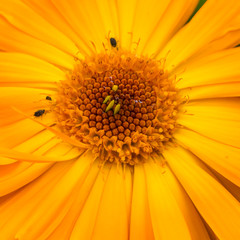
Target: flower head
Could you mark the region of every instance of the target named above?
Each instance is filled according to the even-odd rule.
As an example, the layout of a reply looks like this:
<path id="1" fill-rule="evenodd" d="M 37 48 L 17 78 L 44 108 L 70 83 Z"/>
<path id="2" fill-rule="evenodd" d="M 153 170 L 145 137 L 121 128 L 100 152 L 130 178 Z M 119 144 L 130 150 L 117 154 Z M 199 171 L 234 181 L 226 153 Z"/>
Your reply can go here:
<path id="1" fill-rule="evenodd" d="M 6 240 L 13 239 L 33 240 L 38 239 L 186 239 L 239 239 L 240 233 L 240 190 L 239 93 L 240 66 L 239 62 L 240 50 L 236 47 L 239 43 L 240 23 L 240 4 L 234 0 L 208 0 L 193 18 L 187 22 L 198 3 L 198 0 L 146 1 L 123 1 L 88 0 L 84 1 L 46 0 L 5 0 L 0 3 L 1 48 L 0 57 L 1 112 L 0 131 L 0 239 Z"/>

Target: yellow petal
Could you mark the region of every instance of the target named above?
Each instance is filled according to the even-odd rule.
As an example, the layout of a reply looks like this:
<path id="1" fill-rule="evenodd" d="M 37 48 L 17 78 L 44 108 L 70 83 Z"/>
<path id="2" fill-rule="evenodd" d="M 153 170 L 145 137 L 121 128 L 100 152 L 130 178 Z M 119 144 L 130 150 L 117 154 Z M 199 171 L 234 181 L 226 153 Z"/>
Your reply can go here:
<path id="1" fill-rule="evenodd" d="M 62 159 L 64 158 L 69 160 L 77 158 L 84 152 L 86 151 L 85 149 L 77 147 L 73 147 L 72 145 L 65 142 L 59 139 L 55 139 L 51 141 L 43 146 L 42 145 L 41 151 L 44 152 L 45 157 L 48 158 L 54 157 L 59 161 Z M 56 141 L 57 140 L 59 141 Z M 59 160 L 58 159 L 59 157 Z"/>
<path id="2" fill-rule="evenodd" d="M 1 49 L 5 51 L 14 52 L 20 52 L 28 54 L 39 58 L 47 61 L 55 65 L 57 65 L 67 69 L 72 69 L 74 62 L 74 57 L 42 41 L 24 33 L 13 26 L 2 16 L 0 18 L 0 24 L 1 32 L 0 41 Z"/>
<path id="3" fill-rule="evenodd" d="M 71 0 L 70 1 L 58 0 L 53 0 L 52 2 L 58 10 L 64 17 L 68 23 L 78 36 L 85 44 L 90 46 L 94 52 L 95 50 L 91 42 L 93 42 L 97 50 L 102 50 L 103 48 L 102 42 L 106 41 L 107 32 L 104 28 L 103 22 L 95 1 L 84 0 L 80 2 Z"/>
<path id="4" fill-rule="evenodd" d="M 13 191 L 27 184 L 47 170 L 54 162 L 60 161 L 64 161 L 77 158 L 78 156 L 82 154 L 83 150 L 76 149 L 72 148 L 72 146 L 65 143 L 61 143 L 60 139 L 53 138 L 51 134 L 47 133 L 46 131 L 42 131 L 26 141 L 14 147 L 14 149 L 7 149 L 1 148 L 1 152 L 0 155 L 7 156 L 16 160 L 25 161 L 25 163 L 17 162 L 13 164 L 6 165 L 1 167 L 1 176 L 0 181 L 1 191 L 1 195 L 3 195 Z M 26 163 L 26 161 L 33 162 L 44 162 L 49 161 L 50 159 L 51 163 L 46 164 L 36 164 Z"/>
<path id="5" fill-rule="evenodd" d="M 224 177 L 216 171 L 212 169 L 210 170 L 212 170 L 214 174 L 222 185 L 239 201 L 240 203 L 240 187 L 238 187 L 238 186 L 234 184 L 226 178 Z"/>
<path id="6" fill-rule="evenodd" d="M 9 194 L 2 197 L 0 197 L 0 209 L 1 207 L 2 206 L 9 200 L 13 197 L 14 194 L 15 196 L 16 192 L 13 192 Z"/>
<path id="7" fill-rule="evenodd" d="M 81 186 L 89 170 L 90 165 L 92 156 L 89 154 L 84 154 L 77 160 L 75 160 L 69 168 L 68 172 L 63 176 L 52 190 L 45 199 L 41 203 L 38 208 L 34 210 L 34 214 L 26 221 L 22 225 L 18 232 L 16 233 L 15 237 L 17 238 L 29 240 L 38 238 L 41 239 L 45 239 L 50 234 L 49 229 L 54 222 L 56 215 L 68 204 L 72 202 L 71 195 L 76 193 L 77 189 Z M 39 222 L 39 219 L 44 219 L 44 221 Z"/>
<path id="8" fill-rule="evenodd" d="M 32 124 L 32 121 L 28 122 L 29 121 L 22 121 L 17 123 L 5 127 L 1 127 L 1 136 L 0 140 L 1 144 L 1 149 L 3 150 L 2 155 L 5 151 L 6 156 L 14 156 L 24 159 L 24 157 L 19 155 L 18 156 L 19 152 L 26 153 L 37 152 L 40 156 L 58 145 L 62 141 L 56 138 L 55 135 L 47 131 L 45 131 L 41 128 L 36 128 L 36 124 Z M 66 151 L 65 145 L 61 146 L 67 153 L 72 147 Z M 11 152 L 11 150 L 15 150 L 15 152 Z M 8 153 L 11 155 L 6 155 Z M 54 154 L 49 154 L 52 156 Z"/>
<path id="9" fill-rule="evenodd" d="M 3 157 L 1 157 L 0 164 L 1 165 L 6 165 L 11 164 L 17 162 L 14 160 L 9 158 Z"/>
<path id="10" fill-rule="evenodd" d="M 12 170 L 6 174 L 5 178 L 0 179 L 0 196 L 3 196 L 12 192 L 22 187 L 35 179 L 41 175 L 51 167 L 52 163 L 35 164 L 25 163 L 22 164 L 16 163 L 12 164 L 6 166 Z M 2 171 L 3 170 L 4 172 L 4 169 L 0 170 Z"/>
<path id="11" fill-rule="evenodd" d="M 50 159 L 52 159 L 52 161 L 61 161 L 70 160 L 76 158 L 83 153 L 83 149 L 77 147 L 73 147 L 72 145 L 62 141 L 61 139 L 57 138 L 54 134 L 50 133 L 47 131 L 42 131 L 29 138 L 25 141 L 22 141 L 22 143 L 16 146 L 12 149 L 9 152 L 14 155 L 15 154 L 16 159 L 20 159 L 22 157 L 22 161 L 27 161 L 27 157 L 29 157 L 29 161 L 34 161 L 34 156 L 36 156 L 36 161 L 39 155 L 39 160 L 45 162 Z M 24 154 L 22 156 L 21 153 L 29 153 L 33 153 L 33 155 L 29 154 L 25 155 L 26 158 L 24 158 Z"/>
<path id="12" fill-rule="evenodd" d="M 177 32 L 186 22 L 192 13 L 198 2 L 197 0 L 190 1 L 186 0 L 180 0 L 176 1 L 152 1 L 151 11 L 146 10 L 148 9 L 143 10 L 145 14 L 142 16 L 147 16 L 145 18 L 141 16 L 141 12 L 137 14 L 139 18 L 138 21 L 135 21 L 137 32 L 140 36 L 141 40 L 140 45 L 140 49 L 144 48 L 142 54 L 153 54 L 154 57 L 162 50 L 167 43 Z M 141 1 L 148 5 L 149 5 L 149 1 Z M 146 18 L 148 19 L 147 21 L 143 22 Z M 143 27 L 141 31 L 141 23 Z M 135 34 L 135 29 L 133 31 Z"/>
<path id="13" fill-rule="evenodd" d="M 6 201 L 1 204 L 0 209 L 0 235 L 1 239 L 13 239 L 17 231 L 19 231 L 20 227 L 25 220 L 29 221 L 35 210 L 39 208 L 39 207 L 48 195 L 66 173 L 69 169 L 73 162 L 67 162 L 56 164 L 51 168 L 45 174 L 38 178 L 30 184 L 24 188 L 17 192 L 10 198 Z"/>
<path id="14" fill-rule="evenodd" d="M 210 54 L 214 52 L 218 52 L 224 49 L 227 49 L 232 48 L 238 45 L 239 45 L 240 41 L 240 37 L 239 39 L 240 33 L 240 15 L 238 14 L 239 15 L 232 19 L 231 19 L 229 23 L 229 28 L 230 30 L 223 32 L 222 35 L 213 41 L 205 45 L 196 57 L 209 55 Z"/>
<path id="15" fill-rule="evenodd" d="M 78 50 L 75 44 L 67 37 L 41 17 L 34 11 L 29 7 L 23 3 L 19 1 L 12 0 L 6 1 L 2 0 L 0 4 L 0 12 L 11 24 L 25 33 L 30 35 L 35 38 L 47 43 L 65 52 L 74 56 Z M 31 21 L 28 20 L 31 19 Z"/>
<path id="16" fill-rule="evenodd" d="M 53 114 L 49 111 L 50 107 L 49 102 L 45 100 L 46 96 L 54 92 L 52 91 L 40 89 L 36 89 L 16 87 L 0 87 L 0 110 L 1 108 L 0 117 L 0 124 L 1 126 L 10 124 L 18 121 L 27 117 L 17 113 L 11 106 L 22 109 L 26 115 L 33 117 L 35 112 L 41 109 L 46 109 L 46 114 L 39 118 L 47 124 L 54 122 Z"/>
<path id="17" fill-rule="evenodd" d="M 123 169 L 123 174 L 125 190 L 126 204 L 127 208 L 127 212 L 128 226 L 130 226 L 131 209 L 132 203 L 132 196 L 133 188 L 132 184 L 133 180 L 132 173 L 132 169 L 127 166 L 126 165 Z"/>
<path id="18" fill-rule="evenodd" d="M 197 117 L 201 117 L 215 119 L 222 119 L 236 121 L 240 121 L 240 99 L 238 98 L 230 98 L 226 99 L 223 98 L 219 99 L 209 99 L 198 101 L 189 102 L 188 104 L 184 105 L 184 109 L 186 112 L 186 114 L 193 115 Z"/>
<path id="19" fill-rule="evenodd" d="M 239 16 L 240 5 L 239 1 L 229 0 L 227 4 L 225 0 L 208 0 L 188 24 L 177 33 L 168 43 L 160 54 L 160 56 L 164 57 L 168 54 L 167 58 L 166 67 L 170 70 L 177 67 L 180 64 L 187 60 L 191 57 L 197 54 L 209 43 L 217 39 L 224 34 L 237 28 L 239 29 L 239 25 L 237 26 L 232 26 L 232 21 Z"/>
<path id="20" fill-rule="evenodd" d="M 33 162 L 40 163 L 44 163 L 51 162 L 51 163 L 59 161 L 64 161 L 71 160 L 68 155 L 66 157 L 62 156 L 57 156 L 55 155 L 51 157 L 45 156 L 40 156 L 32 154 L 19 152 L 20 151 L 15 151 L 11 149 L 8 149 L 0 148 L 0 156 L 8 157 L 9 158 L 20 161 Z M 74 156 L 71 158 L 75 158 L 78 156 Z"/>
<path id="21" fill-rule="evenodd" d="M 197 3 L 197 1 L 187 1 L 183 0 L 177 1 L 158 1 L 152 0 L 147 2 L 142 0 L 134 1 L 118 1 L 119 14 L 120 44 L 123 47 L 128 49 L 131 47 L 132 51 L 136 49 L 139 54 L 153 54 L 164 46 L 164 45 L 172 36 L 185 22 L 191 14 L 193 10 Z"/>
<path id="22" fill-rule="evenodd" d="M 133 240 L 137 239 L 140 240 L 144 240 L 148 239 L 149 240 L 154 239 L 154 237 L 149 209 L 147 195 L 146 181 L 143 166 L 139 165 L 140 166 L 136 165 L 134 168 L 133 190 L 132 203 L 131 217 L 130 230 L 130 239 Z"/>
<path id="23" fill-rule="evenodd" d="M 120 240 L 124 240 L 128 238 L 128 212 L 127 208 L 126 195 L 123 178 L 124 178 L 121 166 L 120 165 L 119 170 L 116 165 L 112 165 L 110 172 L 105 184 L 101 201 L 99 203 L 99 208 L 93 232 L 92 239 L 104 239 L 109 240 L 113 239 Z"/>
<path id="24" fill-rule="evenodd" d="M 168 166 L 165 166 L 163 170 L 162 168 L 160 165 L 156 166 L 156 170 L 158 170 L 159 175 L 161 175 L 164 183 L 168 186 L 172 193 L 183 215 L 189 230 L 192 239 L 197 240 L 209 239 L 209 237 L 205 226 L 200 216 L 191 200 L 185 191 L 171 171 Z M 158 160 L 160 159 L 155 159 Z"/>
<path id="25" fill-rule="evenodd" d="M 101 181 L 103 179 L 103 175 L 104 174 L 99 173 L 99 167 L 97 165 L 97 161 L 95 161 L 91 167 L 91 168 L 82 186 L 78 189 L 76 198 L 73 203 L 70 209 L 60 224 L 54 229 L 52 233 L 47 240 L 66 239 L 70 239 L 72 232 L 73 234 L 72 229 L 74 232 L 79 229 L 80 231 L 79 224 L 80 220 L 78 220 L 83 208 L 83 205 L 85 209 L 89 204 L 88 201 L 90 202 L 90 199 L 89 194 L 93 192 L 93 185 L 95 184 L 98 174 L 98 172 L 100 176 L 99 177 Z M 84 229 L 84 232 L 87 228 L 89 231 L 89 225 L 88 227 Z M 98 204 L 89 205 L 92 207 Z M 88 214 L 92 219 L 93 215 Z M 75 225 L 77 229 L 73 230 Z M 94 188 L 96 191 L 97 187 L 97 186 Z M 86 222 L 88 221 L 85 218 Z M 85 211 L 84 209 L 83 212 Z"/>
<path id="26" fill-rule="evenodd" d="M 0 55 L 0 85 L 5 86 L 11 87 L 18 86 L 29 84 L 27 85 L 32 88 L 36 87 L 41 88 L 42 84 L 46 84 L 50 88 L 57 88 L 56 83 L 62 80 L 66 79 L 66 74 L 58 68 L 51 64 L 35 57 L 29 55 L 18 53 L 8 53 L 2 52 Z M 55 92 L 48 90 L 46 91 L 51 95 Z M 42 94 L 44 92 L 42 89 Z"/>
<path id="27" fill-rule="evenodd" d="M 54 123 L 49 126 L 34 118 L 27 115 L 20 110 L 14 107 L 12 107 L 15 111 L 24 116 L 39 124 L 43 126 L 48 130 L 53 133 L 60 138 L 68 143 L 73 144 L 71 145 L 76 146 L 78 147 L 87 149 L 89 146 L 89 145 L 82 143 L 75 139 L 68 136 L 63 133 L 57 128 L 50 126 L 54 124 Z"/>
<path id="28" fill-rule="evenodd" d="M 41 239 L 45 240 L 46 238 L 48 239 L 53 235 L 52 233 L 58 228 L 62 226 L 62 233 L 60 239 L 65 239 L 64 236 L 66 234 L 69 236 L 65 238 L 70 239 L 70 234 L 75 224 L 75 221 L 81 209 L 83 204 L 87 197 L 90 189 L 95 180 L 97 174 L 99 170 L 98 166 L 94 163 L 90 168 L 87 174 L 85 179 L 79 181 L 79 182 L 77 186 L 74 191 L 70 194 L 69 195 L 68 199 L 64 205 L 57 214 L 57 216 L 55 215 L 52 219 L 45 234 L 41 236 Z M 66 223 L 66 217 L 70 214 L 73 209 L 73 207 L 75 211 L 71 216 L 71 220 L 69 219 L 70 221 Z M 70 228 L 71 227 L 67 233 L 66 229 L 67 231 L 67 224 Z M 74 219 L 74 215 L 76 216 Z M 85 200 L 84 198 L 85 195 Z"/>
<path id="29" fill-rule="evenodd" d="M 161 239 L 178 239 L 180 235 L 182 239 L 191 239 L 190 233 L 182 212 L 177 203 L 175 197 L 171 192 L 168 185 L 164 181 L 162 175 L 165 173 L 157 171 L 157 166 L 153 163 L 148 162 L 144 166 L 147 185 L 147 193 L 149 204 L 150 213 L 153 227 L 154 236 L 156 240 Z M 172 227 L 174 226 L 174 232 Z"/>
<path id="30" fill-rule="evenodd" d="M 122 1 L 117 0 L 115 4 L 113 6 L 113 3 L 110 9 L 115 10 L 114 15 L 116 14 L 117 18 L 117 25 L 114 30 L 114 34 L 115 32 L 117 34 L 116 38 L 119 42 L 120 47 L 124 48 L 129 50 L 130 48 L 133 35 L 133 25 L 134 21 L 136 12 L 137 3 L 139 2 L 138 0 L 128 1 L 124 0 Z M 115 15 L 113 19 L 115 22 Z"/>
<path id="31" fill-rule="evenodd" d="M 1 147 L 6 148 L 12 148 L 26 141 L 31 138 L 36 134 L 42 131 L 43 127 L 34 123 L 34 122 L 28 119 L 26 119 L 10 125 L 5 126 L 1 126 L 0 131 L 0 141 Z M 50 138 L 54 136 L 50 135 Z"/>
<path id="32" fill-rule="evenodd" d="M 89 195 L 86 200 L 82 210 L 78 217 L 73 229 L 70 239 L 72 240 L 79 239 L 91 239 L 91 238 L 96 220 L 96 219 L 100 205 L 104 187 L 109 173 L 109 167 L 105 167 L 100 171 L 90 192 Z"/>
<path id="33" fill-rule="evenodd" d="M 188 96 L 188 98 L 192 100 L 198 99 L 202 99 L 221 98 L 232 97 L 236 97 L 240 96 L 240 83 L 236 83 L 228 82 L 230 83 L 215 84 L 199 86 L 195 87 L 191 87 L 184 89 L 183 89 L 180 91 L 183 96 Z"/>
<path id="34" fill-rule="evenodd" d="M 189 130 L 181 129 L 174 135 L 178 142 L 183 146 L 188 149 L 192 152 L 212 168 L 237 185 L 240 186 L 240 167 L 239 163 L 240 161 L 240 149 L 236 148 L 223 144 L 219 143 Z"/>
<path id="35" fill-rule="evenodd" d="M 44 18 L 48 22 L 59 30 L 66 36 L 70 39 L 75 43 L 79 50 L 79 52 L 75 54 L 77 55 L 75 56 L 83 58 L 83 56 L 88 55 L 90 54 L 90 50 L 89 46 L 85 44 L 83 40 L 81 40 L 73 30 L 64 17 L 64 15 L 61 15 L 52 2 L 48 0 L 41 0 L 41 3 L 37 0 L 22 0 L 22 2 L 23 2 L 30 7 L 37 13 Z"/>
<path id="36" fill-rule="evenodd" d="M 13 149 L 9 149 L 0 147 L 0 156 L 7 157 L 14 160 L 30 162 L 39 163 L 49 163 L 72 160 L 76 158 L 84 152 L 84 149 L 74 148 L 73 149 L 71 145 L 64 143 L 58 143 L 62 141 L 57 139 L 54 139 L 47 143 L 42 146 L 39 143 L 38 148 L 36 152 L 35 150 L 33 154 L 27 152 L 23 152 L 17 151 Z M 23 144 L 22 144 L 14 149 L 21 149 Z M 30 141 L 29 140 L 30 144 L 35 141 L 33 140 L 34 141 Z M 26 142 L 24 144 L 28 145 L 26 143 Z M 26 151 L 26 149 L 23 150 Z"/>
<path id="37" fill-rule="evenodd" d="M 115 2 L 117 1 L 101 0 L 96 0 L 96 8 L 100 9 L 99 10 L 99 13 L 102 20 L 102 22 L 103 26 L 106 34 L 110 33 L 110 36 L 108 37 L 113 37 L 117 39 L 118 42 L 120 40 L 119 37 L 120 36 L 119 31 L 119 22 L 120 14 L 119 16 L 120 11 L 119 10 L 120 8 L 119 3 Z M 135 1 L 132 1 L 128 3 L 131 5 L 133 4 L 131 3 Z M 127 16 L 129 15 L 125 15 L 125 18 L 129 17 Z M 129 6 L 129 11 L 131 7 L 132 6 Z M 122 2 L 121 0 L 120 5 Z"/>
<path id="38" fill-rule="evenodd" d="M 186 191 L 196 207 L 204 219 L 218 237 L 220 239 L 238 239 L 240 235 L 240 206 L 238 201 L 217 181 L 205 170 L 206 168 L 196 157 L 180 147 L 175 148 L 171 148 L 162 153 L 173 171 Z"/>
<path id="39" fill-rule="evenodd" d="M 185 115 L 181 113 L 181 116 L 179 116 L 178 122 L 189 129 L 194 131 L 207 137 L 224 144 L 230 145 L 234 147 L 240 147 L 239 137 L 240 135 L 240 129 L 239 122 L 237 121 L 225 119 L 217 118 L 211 118 L 202 116 L 190 115 L 186 115 L 187 113 Z"/>
<path id="40" fill-rule="evenodd" d="M 239 61 L 240 55 L 240 48 L 235 48 L 233 49 L 229 49 L 200 58 L 197 59 L 188 64 L 183 68 L 178 70 L 180 73 L 176 76 L 182 80 L 177 82 L 177 87 L 181 89 L 184 88 L 199 86 L 214 84 L 227 83 L 239 83 L 240 69 L 240 65 Z"/>

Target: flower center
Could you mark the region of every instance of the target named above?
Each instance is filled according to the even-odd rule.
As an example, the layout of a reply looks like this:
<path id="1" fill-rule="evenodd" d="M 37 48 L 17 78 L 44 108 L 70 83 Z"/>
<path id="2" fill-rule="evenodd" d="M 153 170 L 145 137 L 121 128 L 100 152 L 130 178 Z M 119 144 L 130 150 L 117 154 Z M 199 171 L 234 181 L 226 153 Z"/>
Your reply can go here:
<path id="1" fill-rule="evenodd" d="M 70 75 L 67 81 L 63 81 L 60 85 L 59 90 L 59 97 L 55 109 L 58 121 L 58 125 L 65 133 L 81 142 L 89 144 L 94 152 L 103 162 L 107 161 L 125 163 L 133 165 L 137 163 L 146 161 L 150 154 L 161 154 L 166 144 L 172 142 L 172 135 L 177 125 L 176 120 L 178 107 L 181 101 L 173 84 L 173 80 L 169 79 L 167 74 L 163 68 L 163 62 L 144 57 L 140 58 L 131 53 L 120 51 L 115 51 L 112 53 L 103 53 L 78 61 L 75 68 Z"/>

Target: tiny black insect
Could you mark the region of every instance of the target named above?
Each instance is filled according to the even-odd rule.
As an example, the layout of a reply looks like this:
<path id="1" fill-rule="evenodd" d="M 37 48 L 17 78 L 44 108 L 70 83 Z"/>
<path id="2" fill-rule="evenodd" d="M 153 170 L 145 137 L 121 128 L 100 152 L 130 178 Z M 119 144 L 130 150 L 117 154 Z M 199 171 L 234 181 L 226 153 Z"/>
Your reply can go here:
<path id="1" fill-rule="evenodd" d="M 44 108 L 43 110 L 39 110 L 34 113 L 35 118 L 36 117 L 39 117 L 43 115 L 45 112 Z"/>
<path id="2" fill-rule="evenodd" d="M 46 100 L 52 101 L 51 100 L 53 99 L 49 96 L 46 96 Z"/>
<path id="3" fill-rule="evenodd" d="M 110 38 L 110 42 L 112 47 L 116 47 L 117 46 L 117 42 L 115 38 Z"/>

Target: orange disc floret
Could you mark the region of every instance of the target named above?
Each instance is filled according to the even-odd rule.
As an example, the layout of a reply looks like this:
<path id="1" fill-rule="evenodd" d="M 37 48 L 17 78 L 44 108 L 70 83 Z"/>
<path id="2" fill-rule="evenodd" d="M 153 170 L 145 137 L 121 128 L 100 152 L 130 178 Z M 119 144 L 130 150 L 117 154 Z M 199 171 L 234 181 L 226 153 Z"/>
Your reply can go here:
<path id="1" fill-rule="evenodd" d="M 173 83 L 174 79 L 169 79 L 162 65 L 164 61 L 158 61 L 145 57 L 137 57 L 135 54 L 119 50 L 112 52 L 108 52 L 94 55 L 83 60 L 78 60 L 75 68 L 72 72 L 67 81 L 61 82 L 59 89 L 59 94 L 54 111 L 56 114 L 58 126 L 68 135 L 92 146 L 93 151 L 97 153 L 104 163 L 107 160 L 125 163 L 133 165 L 143 162 L 149 152 L 154 152 L 158 154 L 162 152 L 164 145 L 173 141 L 172 135 L 177 127 L 176 120 L 179 106 L 183 101 L 178 95 Z M 108 142 L 112 144 L 110 152 L 104 143 Z M 127 146 L 128 151 L 122 150 L 122 145 Z M 96 136 L 99 140 L 95 142 Z"/>

